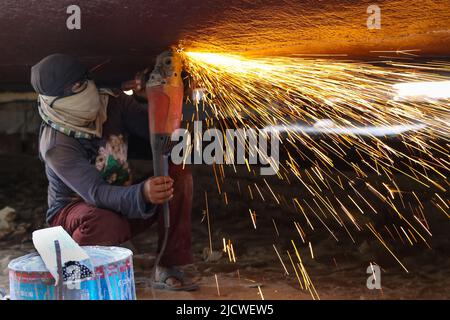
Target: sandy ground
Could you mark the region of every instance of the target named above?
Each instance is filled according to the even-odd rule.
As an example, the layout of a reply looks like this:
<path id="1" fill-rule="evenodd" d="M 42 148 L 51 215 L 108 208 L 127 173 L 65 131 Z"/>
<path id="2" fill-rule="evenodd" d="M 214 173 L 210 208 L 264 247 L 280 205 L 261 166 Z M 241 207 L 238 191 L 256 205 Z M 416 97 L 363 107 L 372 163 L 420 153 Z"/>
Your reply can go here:
<path id="1" fill-rule="evenodd" d="M 196 167 L 194 171 L 195 189 L 193 216 L 193 247 L 196 263 L 186 268 L 188 273 L 197 277 L 200 285 L 200 290 L 193 292 L 171 292 L 153 291 L 149 286 L 150 273 L 153 262 L 156 236 L 154 228 L 133 240 L 135 273 L 138 299 L 262 299 L 312 299 L 309 291 L 301 289 L 285 250 L 292 252 L 291 239 L 295 241 L 301 255 L 304 266 L 321 299 L 450 299 L 450 227 L 448 219 L 429 208 L 429 219 L 433 235 L 429 242 L 432 249 L 420 244 L 411 245 L 403 244 L 398 240 L 392 242 L 396 253 L 409 272 L 405 272 L 392 256 L 366 230 L 355 234 L 355 244 L 348 238 L 343 230 L 334 231 L 340 241 L 336 242 L 327 231 L 319 229 L 308 235 L 308 241 L 303 244 L 289 218 L 290 212 L 270 202 L 251 201 L 236 191 L 236 181 L 251 183 L 253 179 L 241 173 L 228 180 L 222 189 L 228 191 L 228 205 L 223 200 L 223 196 L 218 195 L 210 168 Z M 46 182 L 40 163 L 33 158 L 22 156 L 0 156 L 0 209 L 8 205 L 16 210 L 15 232 L 2 236 L 0 243 L 0 288 L 8 289 L 8 278 L 7 265 L 10 260 L 33 250 L 30 235 L 32 230 L 41 227 L 46 203 Z M 223 238 L 232 240 L 237 262 L 230 262 L 227 253 L 216 261 L 206 262 L 203 252 L 209 250 L 209 232 L 204 214 L 205 208 L 205 189 L 208 193 L 212 249 L 219 252 L 223 249 Z M 381 280 L 382 290 L 369 290 L 366 286 L 366 269 L 371 262 L 381 266 Z M 248 206 L 257 210 L 257 228 L 255 231 L 248 212 Z M 273 245 L 277 247 L 289 273 L 287 275 L 274 250 Z M 293 187 L 280 187 L 278 191 L 292 192 Z M 308 242 L 312 243 L 314 260 L 311 256 Z M 382 224 L 385 217 L 379 217 L 374 223 Z M 426 207 L 426 191 L 421 193 Z M 276 221 L 278 234 L 272 222 Z"/>

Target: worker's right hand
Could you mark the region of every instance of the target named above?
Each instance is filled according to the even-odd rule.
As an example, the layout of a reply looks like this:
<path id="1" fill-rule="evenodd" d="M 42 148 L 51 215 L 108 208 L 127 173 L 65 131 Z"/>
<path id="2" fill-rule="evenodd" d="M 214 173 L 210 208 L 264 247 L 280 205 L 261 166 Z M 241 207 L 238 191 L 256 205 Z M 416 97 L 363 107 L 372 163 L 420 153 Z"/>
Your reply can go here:
<path id="1" fill-rule="evenodd" d="M 173 198 L 173 184 L 174 180 L 168 176 L 158 176 L 156 177 L 152 177 L 145 181 L 144 187 L 143 191 L 146 202 L 156 204 L 161 204 L 167 202 Z"/>

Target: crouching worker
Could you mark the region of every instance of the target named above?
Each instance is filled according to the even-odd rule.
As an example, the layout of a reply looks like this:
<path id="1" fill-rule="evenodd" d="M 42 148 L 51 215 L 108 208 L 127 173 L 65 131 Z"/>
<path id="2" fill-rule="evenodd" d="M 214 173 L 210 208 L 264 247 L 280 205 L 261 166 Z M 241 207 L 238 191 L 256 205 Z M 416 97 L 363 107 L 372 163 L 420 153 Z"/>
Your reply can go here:
<path id="1" fill-rule="evenodd" d="M 156 272 L 154 283 L 159 288 L 174 290 L 191 290 L 198 287 L 187 279 L 179 267 L 194 262 L 191 247 L 191 215 L 193 183 L 191 172 L 179 166 L 170 165 L 168 177 L 151 177 L 141 183 L 133 184 L 131 172 L 127 159 L 127 147 L 133 136 L 149 140 L 149 130 L 147 108 L 139 103 L 132 97 L 97 88 L 95 84 L 89 77 L 87 68 L 73 56 L 55 54 L 47 57 L 31 68 L 31 84 L 39 95 L 38 107 L 42 122 L 39 138 L 39 153 L 45 164 L 46 175 L 49 180 L 47 222 L 50 226 L 62 226 L 79 245 L 120 245 L 146 229 L 154 222 L 158 222 L 159 236 L 158 252 L 164 235 L 163 216 L 158 205 L 169 200 L 171 226 L 167 246 Z"/>

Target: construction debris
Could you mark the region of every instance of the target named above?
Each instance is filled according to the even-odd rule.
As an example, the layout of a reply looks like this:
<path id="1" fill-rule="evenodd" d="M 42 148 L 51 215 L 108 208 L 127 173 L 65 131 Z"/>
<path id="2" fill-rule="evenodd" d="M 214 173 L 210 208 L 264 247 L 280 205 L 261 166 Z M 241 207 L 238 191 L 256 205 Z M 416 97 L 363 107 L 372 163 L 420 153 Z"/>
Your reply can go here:
<path id="1" fill-rule="evenodd" d="M 215 262 L 219 261 L 222 257 L 223 255 L 223 251 L 218 251 L 212 250 L 211 251 L 209 247 L 205 247 L 203 251 L 203 260 L 206 262 Z"/>
<path id="2" fill-rule="evenodd" d="M 6 238 L 9 234 L 13 232 L 14 228 L 14 226 L 13 221 L 14 221 L 16 217 L 16 213 L 15 209 L 12 208 L 7 206 L 0 210 L 0 240 Z"/>

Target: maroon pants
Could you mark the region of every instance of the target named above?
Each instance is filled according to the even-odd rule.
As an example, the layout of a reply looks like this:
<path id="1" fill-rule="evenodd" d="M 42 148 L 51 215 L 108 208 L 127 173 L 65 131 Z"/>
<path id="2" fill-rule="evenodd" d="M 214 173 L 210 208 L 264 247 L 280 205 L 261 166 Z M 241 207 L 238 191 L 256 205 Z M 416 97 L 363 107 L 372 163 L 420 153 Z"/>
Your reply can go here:
<path id="1" fill-rule="evenodd" d="M 118 213 L 105 209 L 98 208 L 81 201 L 70 204 L 61 209 L 51 221 L 51 226 L 62 226 L 79 245 L 120 245 L 133 237 L 149 228 L 153 223 L 158 222 L 159 235 L 158 252 L 161 247 L 165 230 L 161 205 L 157 207 L 157 213 L 150 219 L 127 219 Z M 161 266 L 175 266 L 188 264 L 193 262 L 193 258 L 191 246 L 191 214 L 193 187 L 193 180 L 190 170 L 181 166 L 171 165 L 169 169 L 169 174 L 174 180 L 174 196 L 169 203 L 170 211 L 170 228 L 167 246 L 161 260 Z"/>

